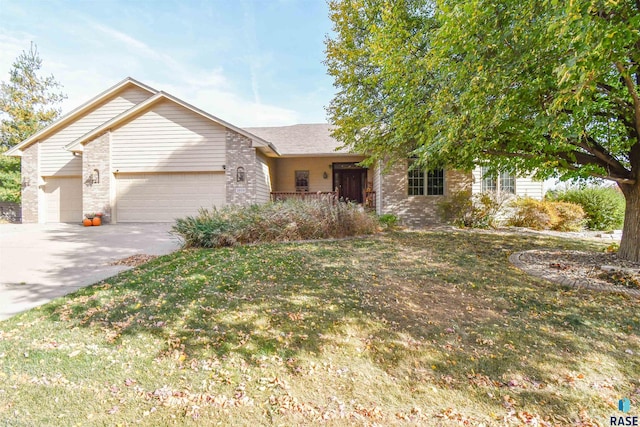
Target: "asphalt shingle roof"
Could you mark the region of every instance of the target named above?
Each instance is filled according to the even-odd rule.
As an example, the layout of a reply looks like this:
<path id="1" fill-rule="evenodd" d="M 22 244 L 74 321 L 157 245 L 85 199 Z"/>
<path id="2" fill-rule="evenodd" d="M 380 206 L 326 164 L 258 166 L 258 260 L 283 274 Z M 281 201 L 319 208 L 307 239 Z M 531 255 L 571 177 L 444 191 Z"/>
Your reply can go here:
<path id="1" fill-rule="evenodd" d="M 321 124 L 299 124 L 290 126 L 274 127 L 249 127 L 243 129 L 273 144 L 281 155 L 295 155 L 344 154 L 354 154 L 345 149 L 335 150 L 342 144 L 330 135 L 331 125 L 325 123 Z"/>

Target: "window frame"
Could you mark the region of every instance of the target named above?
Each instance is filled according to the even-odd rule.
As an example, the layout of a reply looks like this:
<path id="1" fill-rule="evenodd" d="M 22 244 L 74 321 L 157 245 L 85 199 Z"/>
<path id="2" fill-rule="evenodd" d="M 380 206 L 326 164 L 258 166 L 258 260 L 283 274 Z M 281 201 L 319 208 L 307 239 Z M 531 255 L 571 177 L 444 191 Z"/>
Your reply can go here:
<path id="1" fill-rule="evenodd" d="M 481 179 L 481 193 L 490 192 L 502 192 L 515 195 L 516 193 L 516 176 L 506 171 L 501 171 L 497 174 L 488 174 L 489 167 L 485 166 L 480 167 Z M 505 186 L 509 189 L 507 191 L 503 190 L 505 181 L 509 184 Z"/>
<path id="2" fill-rule="evenodd" d="M 296 192 L 309 192 L 309 180 L 310 175 L 309 170 L 295 170 L 294 177 L 294 181 Z"/>
<path id="3" fill-rule="evenodd" d="M 416 160 L 417 159 L 409 158 L 407 165 L 407 197 L 424 196 L 444 196 L 446 188 L 446 174 L 444 168 L 440 168 L 429 171 L 419 167 L 412 167 Z M 438 192 L 433 192 L 435 188 Z"/>

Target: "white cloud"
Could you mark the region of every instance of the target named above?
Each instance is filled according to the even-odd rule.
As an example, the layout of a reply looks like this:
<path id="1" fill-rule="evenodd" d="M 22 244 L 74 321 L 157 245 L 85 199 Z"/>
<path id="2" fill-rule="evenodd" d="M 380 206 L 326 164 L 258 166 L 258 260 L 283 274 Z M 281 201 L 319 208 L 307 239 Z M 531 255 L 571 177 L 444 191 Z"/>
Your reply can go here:
<path id="1" fill-rule="evenodd" d="M 76 37 L 82 39 L 77 48 L 71 51 L 46 40 L 46 52 L 40 51 L 43 62 L 43 74 L 52 74 L 63 86 L 62 91 L 68 95 L 68 99 L 62 103 L 63 112 L 67 112 L 79 106 L 127 76 L 133 77 L 154 88 L 168 92 L 226 121 L 238 126 L 272 126 L 296 124 L 301 116 L 293 110 L 275 105 L 263 104 L 260 99 L 258 82 L 259 64 L 256 59 L 256 68 L 251 68 L 251 82 L 237 82 L 227 75 L 222 67 L 203 67 L 180 63 L 161 49 L 156 49 L 146 42 L 101 23 L 86 18 L 77 20 L 78 25 L 72 29 Z M 12 63 L 22 50 L 28 49 L 31 40 L 38 41 L 37 37 L 25 32 L 10 33 L 0 30 L 0 80 L 5 80 Z M 239 84 L 250 84 L 254 99 L 248 99 L 233 90 L 233 86 Z"/>

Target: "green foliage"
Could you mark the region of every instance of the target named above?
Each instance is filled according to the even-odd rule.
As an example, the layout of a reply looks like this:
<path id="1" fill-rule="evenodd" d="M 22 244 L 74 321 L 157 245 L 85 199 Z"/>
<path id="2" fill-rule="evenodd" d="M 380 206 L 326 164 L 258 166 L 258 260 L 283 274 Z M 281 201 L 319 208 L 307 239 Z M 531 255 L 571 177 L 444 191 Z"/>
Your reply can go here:
<path id="1" fill-rule="evenodd" d="M 60 86 L 52 76 L 42 77 L 37 74 L 43 64 L 36 45 L 32 43 L 29 51 L 23 51 L 13 63 L 8 84 L 4 82 L 0 83 L 0 201 L 20 202 L 21 191 L 20 184 L 20 159 L 3 156 L 4 152 L 27 138 L 56 119 L 60 113 L 59 109 L 54 106 L 67 97 L 60 93 L 52 92 Z"/>
<path id="2" fill-rule="evenodd" d="M 341 202 L 285 200 L 279 202 L 248 206 L 228 206 L 218 210 L 201 209 L 199 215 L 178 219 L 172 231 L 181 236 L 188 247 L 223 247 L 249 243 L 316 239 L 371 234 L 377 230 L 378 220 L 355 204 Z"/>
<path id="3" fill-rule="evenodd" d="M 625 200 L 623 195 L 614 187 L 599 187 L 591 186 L 587 187 L 571 188 L 566 190 L 549 192 L 547 196 L 550 200 L 554 200 L 570 202 L 581 206 L 586 215 L 586 225 L 589 229 L 596 230 L 606 230 L 619 229 L 623 226 L 625 211 Z"/>
<path id="4" fill-rule="evenodd" d="M 442 220 L 448 223 L 461 227 L 484 228 L 494 227 L 496 225 L 497 217 L 502 206 L 503 202 L 501 195 L 494 192 L 487 192 L 472 196 L 471 191 L 461 191 L 453 194 L 438 204 L 438 213 Z"/>
<path id="5" fill-rule="evenodd" d="M 42 77 L 38 73 L 42 66 L 42 60 L 39 55 L 36 45 L 32 43 L 29 51 L 24 51 L 17 57 L 12 66 L 8 83 L 0 82 L 0 146 L 8 149 L 24 140 L 56 119 L 60 113 L 60 109 L 54 106 L 66 98 L 65 94 L 53 92 L 61 86 L 52 76 Z"/>
<path id="6" fill-rule="evenodd" d="M 507 225 L 520 227 L 524 227 L 538 230 L 577 231 L 581 229 L 585 214 L 579 205 L 566 202 L 556 202 L 545 200 L 538 200 L 528 197 L 516 199 L 513 203 L 514 211 L 507 221 Z"/>
<path id="7" fill-rule="evenodd" d="M 330 121 L 337 127 L 333 134 L 348 147 L 369 157 L 367 161 L 402 159 L 415 154 L 428 169 L 446 165 L 469 171 L 479 162 L 489 161 L 494 168 L 520 173 L 535 173 L 537 178 L 553 177 L 576 178 L 600 177 L 618 182 L 628 200 L 640 200 L 640 137 L 637 126 L 640 115 L 640 3 L 634 0 L 607 1 L 465 0 L 331 0 L 329 4 L 334 33 L 327 41 L 327 68 L 338 90 L 328 109 Z M 626 259 L 639 261 L 640 234 L 630 231 L 623 234 L 621 252 Z M 640 217 L 640 202 L 634 202 L 629 211 Z"/>
<path id="8" fill-rule="evenodd" d="M 395 229 L 398 225 L 398 218 L 396 215 L 392 214 L 383 214 L 378 217 L 379 224 L 380 223 L 381 224 L 383 228 L 387 230 L 391 230 Z"/>
<path id="9" fill-rule="evenodd" d="M 337 127 L 334 135 L 347 145 L 374 158 L 384 159 L 391 155 L 404 159 L 409 152 L 420 156 L 427 166 L 450 165 L 468 170 L 479 160 L 490 158 L 495 167 L 535 172 L 540 176 L 602 176 L 612 179 L 633 179 L 630 161 L 631 148 L 637 141 L 633 117 L 637 108 L 630 99 L 639 92 L 634 76 L 640 75 L 638 56 L 640 13 L 638 3 L 630 0 L 604 4 L 586 0 L 567 2 L 460 0 L 342 1 L 334 0 L 329 3 L 334 35 L 327 40 L 327 66 L 338 90 L 329 108 L 330 119 Z"/>
<path id="10" fill-rule="evenodd" d="M 9 157 L 2 155 L 7 150 L 1 147 L 0 148 L 0 201 L 3 201 L 19 203 L 21 194 L 21 163 L 19 158 Z"/>

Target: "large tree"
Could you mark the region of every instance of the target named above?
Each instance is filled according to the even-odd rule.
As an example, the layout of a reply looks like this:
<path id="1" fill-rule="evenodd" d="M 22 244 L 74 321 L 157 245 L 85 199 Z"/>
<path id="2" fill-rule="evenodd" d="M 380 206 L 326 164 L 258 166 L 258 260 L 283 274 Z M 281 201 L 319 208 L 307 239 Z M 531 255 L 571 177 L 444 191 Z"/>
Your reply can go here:
<path id="1" fill-rule="evenodd" d="M 337 127 L 334 135 L 349 147 L 370 155 L 370 160 L 417 155 L 427 167 L 447 165 L 468 170 L 479 162 L 490 161 L 493 169 L 506 169 L 521 173 L 535 173 L 538 177 L 585 178 L 596 177 L 614 181 L 626 197 L 626 214 L 619 257 L 640 262 L 640 0 L 503 0 L 499 2 L 488 0 L 335 0 L 330 2 L 331 18 L 334 23 L 334 34 L 327 42 L 327 65 L 338 91 L 329 108 L 330 119 Z"/>
<path id="2" fill-rule="evenodd" d="M 24 51 L 16 58 L 9 73 L 9 81 L 0 83 L 0 201 L 12 201 L 16 202 L 20 200 L 20 160 L 16 158 L 11 158 L 1 155 L 7 150 L 30 136 L 56 119 L 60 115 L 60 110 L 57 106 L 66 96 L 55 91 L 61 86 L 52 76 L 44 77 L 38 73 L 42 66 L 42 61 L 39 55 L 36 45 L 32 43 L 28 51 Z"/>

